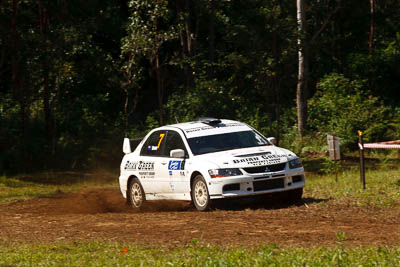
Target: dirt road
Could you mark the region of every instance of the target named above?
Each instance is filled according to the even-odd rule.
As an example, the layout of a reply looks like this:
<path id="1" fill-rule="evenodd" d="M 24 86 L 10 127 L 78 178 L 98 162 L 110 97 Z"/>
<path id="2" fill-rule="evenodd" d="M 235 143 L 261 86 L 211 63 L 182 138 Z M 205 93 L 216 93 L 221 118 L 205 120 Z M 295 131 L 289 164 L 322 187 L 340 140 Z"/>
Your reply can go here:
<path id="1" fill-rule="evenodd" d="M 79 193 L 60 195 L 56 197 L 22 201 L 0 206 L 0 239 L 28 242 L 42 242 L 88 240 L 101 240 L 126 242 L 150 246 L 162 246 L 169 247 L 186 245 L 195 240 L 203 244 L 246 246 L 256 246 L 262 243 L 268 244 L 274 243 L 281 247 L 336 246 L 340 238 L 346 246 L 400 246 L 400 205 L 393 207 L 359 207 L 349 204 L 335 204 L 335 200 L 322 200 L 305 198 L 305 202 L 296 206 L 285 206 L 249 204 L 232 209 L 219 209 L 209 212 L 199 212 L 184 202 L 162 201 L 151 203 L 143 212 L 136 212 L 126 205 L 118 189 L 86 190 Z"/>

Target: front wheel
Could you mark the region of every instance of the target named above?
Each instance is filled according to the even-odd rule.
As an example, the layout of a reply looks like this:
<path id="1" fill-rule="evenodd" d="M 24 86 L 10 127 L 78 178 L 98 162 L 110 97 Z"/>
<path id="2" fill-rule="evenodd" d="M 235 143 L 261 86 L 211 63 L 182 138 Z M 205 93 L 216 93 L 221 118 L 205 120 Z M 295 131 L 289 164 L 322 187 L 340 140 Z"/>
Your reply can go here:
<path id="1" fill-rule="evenodd" d="M 194 180 L 191 189 L 192 199 L 195 206 L 199 211 L 204 211 L 209 210 L 211 206 L 211 202 L 208 190 L 207 185 L 202 175 L 197 175 Z"/>
<path id="2" fill-rule="evenodd" d="M 303 193 L 303 188 L 299 188 L 297 189 L 296 189 L 288 191 L 285 192 L 286 198 L 286 203 L 291 204 L 295 204 L 301 201 Z"/>
<path id="3" fill-rule="evenodd" d="M 135 209 L 140 209 L 143 205 L 145 201 L 145 194 L 143 189 L 138 179 L 136 178 L 135 178 L 130 182 L 128 190 L 128 203 Z"/>

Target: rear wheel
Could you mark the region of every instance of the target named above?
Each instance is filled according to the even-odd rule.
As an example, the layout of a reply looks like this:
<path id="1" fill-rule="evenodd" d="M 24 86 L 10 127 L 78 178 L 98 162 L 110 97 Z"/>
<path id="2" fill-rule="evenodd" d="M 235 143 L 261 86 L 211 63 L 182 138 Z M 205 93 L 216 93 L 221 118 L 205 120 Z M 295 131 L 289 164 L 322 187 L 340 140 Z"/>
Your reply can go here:
<path id="1" fill-rule="evenodd" d="M 145 201 L 145 194 L 143 189 L 138 179 L 136 178 L 135 178 L 130 182 L 128 190 L 128 203 L 135 209 L 140 209 L 143 205 Z"/>
<path id="2" fill-rule="evenodd" d="M 211 206 L 211 202 L 208 190 L 207 185 L 202 175 L 197 175 L 194 179 L 191 190 L 192 195 L 192 199 L 195 206 L 199 211 L 204 211 L 209 210 Z"/>

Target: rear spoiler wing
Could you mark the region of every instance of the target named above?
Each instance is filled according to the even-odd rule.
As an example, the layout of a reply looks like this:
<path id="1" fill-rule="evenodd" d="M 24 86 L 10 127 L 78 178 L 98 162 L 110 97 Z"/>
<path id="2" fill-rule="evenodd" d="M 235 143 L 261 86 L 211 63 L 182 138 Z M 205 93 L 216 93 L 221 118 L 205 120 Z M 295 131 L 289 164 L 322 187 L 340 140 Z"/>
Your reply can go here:
<path id="1" fill-rule="evenodd" d="M 143 139 L 145 137 L 141 137 L 139 138 L 130 139 L 128 138 L 124 138 L 123 145 L 123 153 L 128 154 L 133 152 L 137 147 Z"/>

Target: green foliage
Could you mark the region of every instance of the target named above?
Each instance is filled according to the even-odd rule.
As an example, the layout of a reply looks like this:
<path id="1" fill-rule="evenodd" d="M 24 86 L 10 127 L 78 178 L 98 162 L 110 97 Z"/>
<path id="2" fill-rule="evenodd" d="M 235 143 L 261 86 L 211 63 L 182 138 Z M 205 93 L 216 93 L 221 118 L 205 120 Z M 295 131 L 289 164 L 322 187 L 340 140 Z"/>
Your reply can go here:
<path id="1" fill-rule="evenodd" d="M 102 242 L 82 242 L 47 244 L 24 244 L 2 241 L 0 245 L 0 265 L 6 265 L 83 266 L 89 265 L 94 266 L 172 266 L 361 266 L 396 266 L 400 264 L 400 250 L 396 248 L 347 248 L 343 247 L 329 248 L 280 248 L 273 245 L 261 245 L 253 249 L 241 248 L 225 248 L 216 246 L 192 244 L 187 247 L 171 249 L 157 248 L 149 248 L 122 243 Z M 338 233 L 338 239 L 345 237 L 343 233 Z"/>
<path id="2" fill-rule="evenodd" d="M 171 17 L 171 13 L 168 7 L 168 1 L 160 0 L 155 1 L 145 0 L 132 0 L 127 4 L 132 10 L 132 14 L 129 18 L 129 21 L 127 27 L 128 36 L 123 39 L 122 44 L 122 49 L 124 53 L 131 52 L 138 55 L 142 54 L 149 57 L 154 56 L 154 51 L 160 48 L 164 42 L 173 39 L 177 37 L 175 26 L 168 21 Z M 163 29 L 160 25 L 168 25 L 167 29 Z"/>
<path id="3" fill-rule="evenodd" d="M 116 71 L 113 57 L 119 53 L 119 45 L 115 46 L 115 41 L 119 42 L 122 35 L 121 24 L 124 19 L 117 3 L 108 4 L 92 1 L 78 4 L 70 2 L 54 3 L 50 1 L 31 2 L 27 1 L 9 1 L 0 6 L 1 27 L 0 46 L 0 114 L 0 170 L 7 172 L 21 172 L 42 169 L 81 167 L 91 165 L 89 151 L 115 132 L 110 127 L 119 125 L 117 120 L 119 96 L 113 90 L 119 82 L 114 79 Z"/>
<path id="4" fill-rule="evenodd" d="M 344 147 L 352 147 L 357 141 L 357 130 L 365 131 L 366 141 L 375 140 L 384 140 L 388 125 L 391 119 L 389 108 L 384 106 L 382 102 L 378 98 L 367 93 L 363 88 L 364 82 L 357 80 L 351 80 L 340 74 L 331 74 L 324 77 L 318 84 L 318 90 L 308 104 L 309 115 L 308 119 L 310 127 L 315 130 L 323 133 L 335 135 L 342 138 L 341 143 Z"/>
<path id="5" fill-rule="evenodd" d="M 309 88 L 310 131 L 301 139 L 297 137 L 295 101 L 297 76 L 297 31 L 295 2 L 273 0 L 237 1 L 169 1 L 159 0 L 99 1 L 44 1 L 1 1 L 0 14 L 0 171 L 10 173 L 47 169 L 96 168 L 99 162 L 108 162 L 111 166 L 119 164 L 121 138 L 126 134 L 133 137 L 143 136 L 148 130 L 160 125 L 161 117 L 168 123 L 182 122 L 206 116 L 236 119 L 250 124 L 268 136 L 275 136 L 285 146 L 300 154 L 323 153 L 326 133 L 340 135 L 346 148 L 355 148 L 356 130 L 366 129 L 366 141 L 374 141 L 399 139 L 400 127 L 399 89 L 400 65 L 399 1 L 376 2 L 373 54 L 368 52 L 369 5 L 359 1 L 342 1 L 338 12 L 331 14 L 337 7 L 337 1 L 313 1 L 307 5 L 307 38 L 319 33 L 310 43 L 309 86 L 319 81 L 317 88 Z"/>
<path id="6" fill-rule="evenodd" d="M 175 118 L 182 122 L 194 120 L 200 117 L 206 117 L 208 116 L 222 118 L 231 118 L 236 116 L 235 112 L 240 112 L 235 108 L 243 105 L 239 96 L 235 96 L 234 92 L 234 88 L 230 88 L 223 83 L 213 80 L 209 81 L 202 79 L 195 84 L 195 89 L 190 91 L 183 91 L 177 92 L 171 96 L 166 106 L 169 116 L 169 122 L 175 122 Z"/>
<path id="7" fill-rule="evenodd" d="M 338 167 L 337 168 L 336 164 L 341 164 L 334 161 L 329 159 L 330 158 L 322 158 L 324 159 L 322 165 L 321 172 L 325 173 L 327 174 L 332 173 L 336 171 Z"/>
<path id="8" fill-rule="evenodd" d="M 283 133 L 281 138 L 282 140 L 279 145 L 288 149 L 294 152 L 300 156 L 305 157 L 316 155 L 317 156 L 325 155 L 328 151 L 326 139 L 326 135 L 325 135 L 320 132 L 310 132 L 302 138 L 298 136 L 298 130 L 296 126 L 292 126 L 291 128 L 287 128 L 284 126 L 281 127 Z M 288 117 L 288 121 L 293 120 L 293 117 L 289 118 Z"/>
<path id="9" fill-rule="evenodd" d="M 149 131 L 160 126 L 159 121 L 155 118 L 154 114 L 151 114 L 147 116 L 146 120 L 145 124 L 146 122 L 146 131 Z"/>

